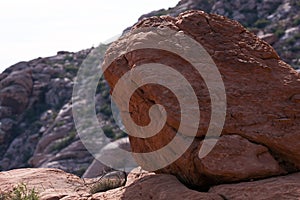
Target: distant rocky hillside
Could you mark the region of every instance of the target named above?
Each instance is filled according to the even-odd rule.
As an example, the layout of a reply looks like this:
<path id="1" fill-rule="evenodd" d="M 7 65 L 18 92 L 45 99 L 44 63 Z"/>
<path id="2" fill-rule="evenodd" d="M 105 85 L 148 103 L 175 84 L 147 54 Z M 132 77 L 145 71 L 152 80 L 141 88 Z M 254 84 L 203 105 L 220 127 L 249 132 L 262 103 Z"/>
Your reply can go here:
<path id="1" fill-rule="evenodd" d="M 195 9 L 195 10 L 199 9 L 209 13 L 214 13 L 229 17 L 238 21 L 243 25 L 271 44 L 283 60 L 288 63 L 296 69 L 300 68 L 300 1 L 298 0 L 230 0 L 232 1 L 224 0 L 181 0 L 176 7 L 167 10 L 163 9 L 143 15 L 140 19 L 145 17 L 165 15 L 177 16 L 180 13 L 187 10 Z"/>
<path id="2" fill-rule="evenodd" d="M 71 99 L 73 86 L 77 71 L 84 60 L 93 49 L 88 49 L 76 53 L 60 52 L 54 56 L 46 58 L 38 58 L 28 62 L 20 62 L 10 67 L 0 75 L 0 170 L 27 167 L 55 167 L 78 175 L 82 175 L 94 159 L 81 143 L 75 129 L 72 114 L 72 103 Z M 231 1 L 221 0 L 181 0 L 177 6 L 168 10 L 161 10 L 150 13 L 140 18 L 168 14 L 174 16 L 187 9 L 199 9 L 209 12 L 221 14 L 237 20 L 272 44 L 283 59 L 295 68 L 300 68 L 300 37 L 299 28 L 300 24 L 299 1 L 293 0 L 235 0 Z M 109 88 L 102 79 L 98 86 L 96 97 L 98 103 L 96 107 L 99 119 L 106 135 L 113 140 L 124 136 L 123 132 L 117 127 L 112 118 L 110 109 Z M 100 46 L 105 50 L 107 46 Z"/>
<path id="3" fill-rule="evenodd" d="M 80 141 L 75 129 L 74 122 L 72 116 L 72 103 L 71 99 L 74 81 L 78 70 L 83 61 L 93 49 L 88 49 L 76 53 L 64 52 L 60 52 L 55 56 L 44 58 L 40 58 L 27 62 L 21 62 L 14 65 L 3 72 L 0 77 L 0 100 L 1 104 L 0 111 L 0 164 L 1 170 L 5 170 L 24 167 L 52 167 L 61 169 L 78 175 L 82 175 L 93 159 Z M 99 83 L 96 96 L 97 102 L 96 109 L 104 131 L 113 140 L 118 137 L 122 136 L 122 132 L 117 128 L 113 121 L 111 116 L 109 96 L 109 90 L 105 83 L 102 79 Z M 99 48 L 106 49 L 106 45 Z"/>

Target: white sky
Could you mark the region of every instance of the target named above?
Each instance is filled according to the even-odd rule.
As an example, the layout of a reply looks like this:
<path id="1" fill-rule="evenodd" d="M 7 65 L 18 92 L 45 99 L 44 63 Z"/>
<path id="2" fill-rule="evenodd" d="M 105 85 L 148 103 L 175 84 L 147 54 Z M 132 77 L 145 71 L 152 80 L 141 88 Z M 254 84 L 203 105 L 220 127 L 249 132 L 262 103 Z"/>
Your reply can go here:
<path id="1" fill-rule="evenodd" d="M 74 52 L 95 46 L 121 33 L 126 28 L 134 24 L 141 15 L 156 10 L 175 6 L 180 0 L 88 0 L 82 1 L 68 0 L 0 0 L 0 72 L 6 68 L 20 61 L 27 61 L 39 57 L 44 57 L 51 56 L 62 50 Z"/>

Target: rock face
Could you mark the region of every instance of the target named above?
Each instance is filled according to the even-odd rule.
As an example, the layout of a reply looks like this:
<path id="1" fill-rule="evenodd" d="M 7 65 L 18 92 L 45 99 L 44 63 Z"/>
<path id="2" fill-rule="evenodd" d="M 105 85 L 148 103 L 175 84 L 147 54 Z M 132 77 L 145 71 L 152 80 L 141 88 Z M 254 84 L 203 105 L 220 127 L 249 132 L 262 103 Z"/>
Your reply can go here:
<path id="1" fill-rule="evenodd" d="M 74 81 L 78 70 L 82 63 L 93 49 L 88 49 L 76 53 L 66 52 L 59 52 L 54 56 L 46 58 L 40 58 L 27 62 L 21 62 L 14 65 L 4 71 L 0 76 L 0 170 L 7 170 L 24 167 L 48 167 L 61 169 L 77 175 L 82 175 L 92 162 L 94 158 L 86 149 L 80 140 L 75 129 L 74 121 L 72 115 L 72 101 L 71 99 Z M 123 133 L 112 120 L 109 97 L 109 88 L 105 82 L 100 80 L 96 95 L 96 110 L 101 126 L 105 128 L 107 134 L 113 141 L 125 135 Z M 106 49 L 107 47 L 103 45 L 100 48 Z M 101 61 L 101 56 L 98 57 L 100 63 Z"/>
<path id="2" fill-rule="evenodd" d="M 187 188 L 178 181 L 175 176 L 169 175 L 157 175 L 143 171 L 137 168 L 128 175 L 128 179 L 125 187 L 119 188 L 102 193 L 95 194 L 94 197 L 102 200 L 119 199 L 129 200 L 134 199 L 141 199 L 146 200 L 155 199 L 159 200 L 168 199 L 180 200 L 185 199 L 194 200 L 198 199 L 209 200 L 222 200 L 222 197 L 216 194 L 212 193 L 204 193 L 191 190 Z"/>
<path id="3" fill-rule="evenodd" d="M 296 173 L 291 175 L 273 178 L 252 182 L 243 183 L 235 184 L 223 185 L 212 187 L 209 192 L 218 194 L 223 196 L 224 199 L 234 199 L 238 200 L 247 199 L 262 199 L 266 200 L 277 199 L 300 199 L 299 187 L 300 188 L 299 182 L 300 178 L 300 173 Z"/>
<path id="4" fill-rule="evenodd" d="M 198 199 L 209 200 L 230 199 L 234 200 L 251 199 L 263 200 L 280 199 L 297 199 L 300 197 L 299 186 L 299 178 L 300 174 L 298 173 L 291 175 L 257 181 L 235 184 L 221 185 L 213 187 L 206 193 L 190 190 L 185 187 L 172 175 L 154 175 L 153 173 L 139 172 L 137 168 L 129 174 L 126 186 L 102 193 L 95 194 L 94 197 L 100 197 L 100 199 L 108 200 L 113 199 L 143 199 L 147 200 L 154 199 L 191 199 L 189 200 Z"/>
<path id="5" fill-rule="evenodd" d="M 230 1 L 224 0 L 213 0 L 209 1 L 197 0 L 182 0 L 174 7 L 170 8 L 167 10 L 163 9 L 146 14 L 140 17 L 140 20 L 149 17 L 154 16 L 169 15 L 175 17 L 181 13 L 188 10 L 202 10 L 209 13 L 219 14 L 238 21 L 243 25 L 248 28 L 259 36 L 263 38 L 273 46 L 283 60 L 295 68 L 300 68 L 299 51 L 300 38 L 299 36 L 300 14 L 298 11 L 300 9 L 300 5 L 294 0 L 276 0 L 272 1 L 268 0 L 234 0 Z M 269 34 L 269 38 L 265 36 Z"/>
<path id="6" fill-rule="evenodd" d="M 247 30 L 237 22 L 218 15 L 208 14 L 201 11 L 188 11 L 175 18 L 169 17 L 155 17 L 143 20 L 134 26 L 133 30 L 137 30 L 147 27 L 168 27 L 176 31 L 180 31 L 193 38 L 205 48 L 212 58 L 220 72 L 225 86 L 227 99 L 227 113 L 222 135 L 212 152 L 202 159 L 197 156 L 199 151 L 210 120 L 211 113 L 209 109 L 211 105 L 207 87 L 199 74 L 195 72 L 185 60 L 169 52 L 151 49 L 141 49 L 130 52 L 116 59 L 105 72 L 105 77 L 113 90 L 117 81 L 128 71 L 132 72 L 141 65 L 147 63 L 161 63 L 174 68 L 186 77 L 192 86 L 199 102 L 201 115 L 200 125 L 194 142 L 180 158 L 168 166 L 156 171 L 156 172 L 176 175 L 181 181 L 190 186 L 204 189 L 208 186 L 228 182 L 243 181 L 253 179 L 262 178 L 294 172 L 300 170 L 300 133 L 299 129 L 300 119 L 299 113 L 300 75 L 288 65 L 282 61 L 272 47 Z M 167 88 L 154 85 L 140 87 L 133 95 L 130 102 L 130 113 L 133 121 L 140 125 L 145 125 L 149 124 L 148 110 L 155 102 L 164 106 L 167 113 L 167 122 L 161 131 L 155 136 L 145 139 L 130 136 L 130 141 L 133 152 L 139 153 L 152 152 L 161 148 L 170 142 L 175 135 L 180 123 L 180 118 L 178 102 L 175 97 L 169 94 Z M 107 52 L 107 58 L 112 54 L 119 51 L 124 46 L 129 47 L 137 41 L 138 36 L 132 39 L 124 38 L 113 44 Z M 151 40 L 153 33 L 143 36 L 143 41 Z M 147 169 L 148 163 L 142 161 L 138 163 Z M 185 48 L 184 44 L 179 44 L 179 48 Z"/>
<path id="7" fill-rule="evenodd" d="M 40 58 L 27 62 L 20 62 L 4 71 L 1 75 L 0 80 L 0 118 L 1 122 L 0 151 L 0 169 L 7 170 L 15 168 L 32 166 L 37 167 L 57 167 L 75 173 L 80 174 L 82 170 L 88 167 L 88 163 L 92 161 L 92 157 L 78 140 L 72 118 L 70 102 L 73 85 L 73 80 L 80 65 L 91 50 L 86 50 L 76 53 L 64 52 L 52 57 L 46 58 Z"/>

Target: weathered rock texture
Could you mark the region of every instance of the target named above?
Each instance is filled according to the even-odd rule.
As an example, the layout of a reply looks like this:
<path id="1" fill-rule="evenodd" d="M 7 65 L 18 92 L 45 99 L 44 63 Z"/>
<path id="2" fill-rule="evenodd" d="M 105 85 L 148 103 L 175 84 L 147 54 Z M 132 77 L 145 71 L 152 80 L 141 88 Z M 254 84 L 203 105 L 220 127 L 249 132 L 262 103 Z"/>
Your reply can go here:
<path id="1" fill-rule="evenodd" d="M 69 200 L 109 200 L 113 199 L 118 200 L 132 200 L 139 199 L 148 200 L 152 199 L 163 200 L 169 199 L 180 200 L 184 199 L 195 200 L 215 200 L 230 199 L 234 200 L 245 199 L 269 200 L 274 199 L 300 199 L 300 194 L 299 188 L 300 186 L 300 173 L 290 175 L 245 183 L 232 184 L 215 186 L 207 192 L 198 192 L 187 188 L 183 185 L 172 175 L 158 175 L 144 171 L 139 168 L 133 170 L 128 174 L 126 185 L 121 187 L 103 192 L 92 194 L 91 190 L 96 184 L 102 181 L 94 182 L 95 179 L 81 179 L 74 175 L 55 169 L 21 169 L 4 172 L 0 172 L 0 196 L 9 193 L 16 186 L 22 183 L 27 186 L 28 192 L 34 188 L 41 200 L 52 200 L 56 199 Z M 103 188 L 109 186 L 102 184 Z"/>
<path id="2" fill-rule="evenodd" d="M 295 68 L 300 68 L 300 61 L 299 57 L 300 47 L 299 49 L 300 41 L 299 33 L 300 17 L 300 12 L 299 14 L 300 5 L 297 0 L 276 0 L 272 1 L 268 0 L 233 0 L 229 1 L 225 0 L 212 0 L 208 1 L 198 0 L 181 0 L 176 6 L 168 9 L 167 10 L 163 9 L 146 14 L 140 17 L 140 20 L 146 17 L 168 15 L 175 17 L 184 11 L 193 10 L 202 10 L 208 13 L 219 14 L 238 21 L 244 26 L 264 39 L 274 47 L 283 60 Z"/>
<path id="3" fill-rule="evenodd" d="M 272 47 L 247 30 L 237 22 L 218 15 L 208 14 L 201 11 L 188 11 L 175 18 L 169 17 L 155 17 L 143 20 L 134 26 L 134 30 L 146 27 L 162 27 L 166 26 L 177 31 L 181 31 L 193 38 L 203 46 L 212 57 L 222 76 L 225 85 L 227 97 L 227 115 L 221 138 L 211 153 L 203 159 L 199 159 L 198 154 L 203 138 L 206 133 L 210 117 L 210 100 L 207 88 L 202 79 L 185 60 L 169 52 L 150 49 L 137 50 L 126 54 L 113 62 L 105 72 L 105 76 L 112 89 L 120 77 L 126 72 L 142 64 L 154 62 L 164 64 L 174 68 L 184 75 L 191 84 L 197 96 L 200 107 L 201 118 L 197 136 L 190 148 L 175 162 L 156 172 L 173 174 L 188 185 L 203 189 L 207 186 L 227 182 L 234 182 L 267 177 L 299 171 L 300 167 L 300 133 L 299 129 L 300 119 L 300 106 L 299 102 L 300 90 L 300 75 L 287 64 L 282 61 Z M 131 99 L 130 106 L 131 117 L 138 125 L 145 125 L 149 124 L 148 111 L 153 102 L 158 103 L 164 106 L 168 114 L 167 122 L 161 132 L 151 138 L 145 139 L 130 137 L 131 144 L 133 152 L 152 152 L 166 145 L 173 138 L 180 123 L 179 105 L 176 99 L 166 88 L 153 85 L 147 85 L 137 90 Z M 124 40 L 111 46 L 107 53 L 118 51 L 122 45 L 130 45 L 136 41 Z M 144 166 L 148 163 L 138 163 Z"/>
<path id="4" fill-rule="evenodd" d="M 266 200 L 279 199 L 300 199 L 300 173 L 284 176 L 257 181 L 234 184 L 222 185 L 216 186 L 210 189 L 209 192 L 214 193 L 221 195 L 226 199 L 234 199 L 238 200 L 249 199 L 262 199 Z"/>
<path id="5" fill-rule="evenodd" d="M 134 199 L 141 199 L 146 200 L 155 199 L 159 200 L 168 199 L 180 200 L 185 199 L 194 200 L 198 199 L 209 200 L 222 200 L 221 196 L 213 193 L 204 193 L 191 190 L 187 188 L 178 181 L 175 176 L 169 175 L 157 175 L 143 171 L 138 168 L 131 172 L 128 176 L 128 181 L 124 187 L 119 188 L 102 193 L 95 194 L 94 197 L 104 200 L 119 199 L 129 200 Z"/>
<path id="6" fill-rule="evenodd" d="M 125 184 L 125 176 L 116 177 L 114 176 L 100 178 L 100 177 L 93 179 L 82 179 L 72 174 L 67 173 L 61 170 L 55 169 L 40 168 L 38 169 L 26 168 L 24 169 L 18 169 L 4 172 L 0 172 L 0 179 L 1 183 L 0 188 L 0 196 L 6 194 L 7 194 L 20 184 L 24 184 L 27 188 L 28 192 L 34 189 L 37 194 L 41 200 L 65 199 L 79 200 L 83 200 L 94 199 L 96 200 L 101 198 L 93 198 L 93 189 L 103 187 L 105 192 L 109 189 L 119 187 Z M 105 182 L 105 179 L 110 180 Z M 122 185 L 117 183 L 122 182 Z"/>
<path id="7" fill-rule="evenodd" d="M 76 176 L 71 174 L 69 174 L 57 169 L 20 169 L 4 172 L 0 172 L 0 176 L 1 184 L 0 189 L 1 193 L 7 193 L 13 190 L 13 188 L 22 183 L 26 185 L 29 191 L 33 189 L 37 192 L 39 197 L 43 200 L 58 199 L 78 199 L 81 197 L 86 197 L 85 200 L 90 195 L 88 191 L 88 187 L 85 186 L 83 180 Z"/>

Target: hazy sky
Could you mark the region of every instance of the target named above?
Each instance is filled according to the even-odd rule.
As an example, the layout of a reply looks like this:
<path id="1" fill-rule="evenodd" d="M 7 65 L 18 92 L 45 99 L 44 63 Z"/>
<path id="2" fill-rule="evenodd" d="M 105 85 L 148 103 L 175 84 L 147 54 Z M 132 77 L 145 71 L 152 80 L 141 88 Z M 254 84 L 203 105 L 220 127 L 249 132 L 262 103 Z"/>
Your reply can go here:
<path id="1" fill-rule="evenodd" d="M 127 27 L 135 23 L 140 16 L 151 11 L 175 6 L 180 0 L 87 0 L 83 1 L 67 0 L 6 0 L 8 1 L 1 0 L 0 3 L 0 60 L 0 72 L 6 68 L 20 61 L 27 61 L 39 57 L 43 57 L 55 55 L 59 50 L 73 51 L 77 51 L 95 46 L 121 33 Z"/>

